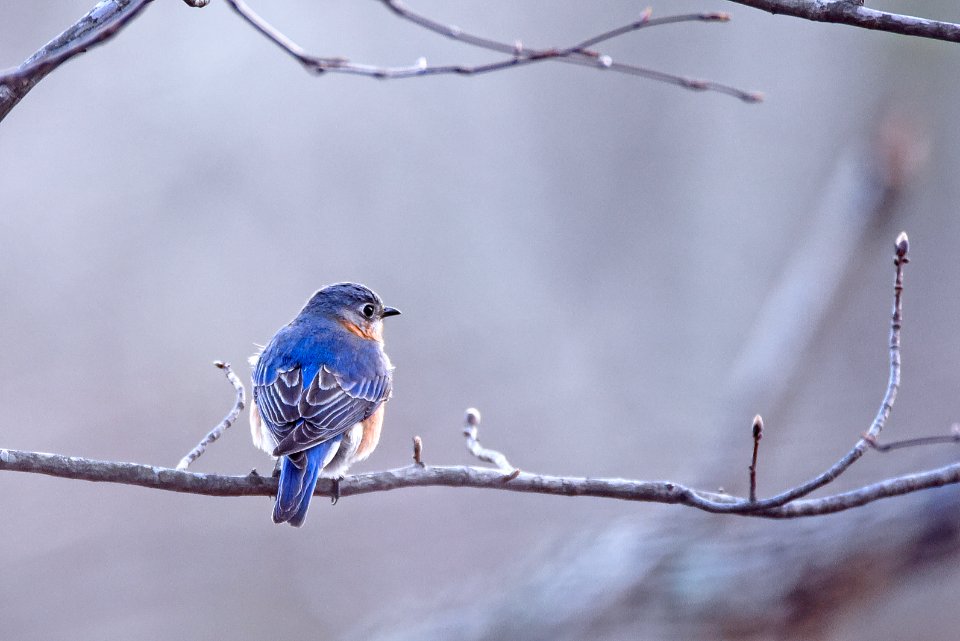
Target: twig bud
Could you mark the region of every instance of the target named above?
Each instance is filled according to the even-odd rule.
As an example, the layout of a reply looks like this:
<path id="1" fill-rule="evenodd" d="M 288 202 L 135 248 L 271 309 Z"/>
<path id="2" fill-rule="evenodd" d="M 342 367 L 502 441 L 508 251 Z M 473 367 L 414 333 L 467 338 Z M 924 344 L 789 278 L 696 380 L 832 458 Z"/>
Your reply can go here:
<path id="1" fill-rule="evenodd" d="M 906 232 L 902 231 L 897 237 L 895 243 L 895 248 L 896 254 L 899 259 L 905 258 L 909 250 L 909 240 Z"/>
<path id="2" fill-rule="evenodd" d="M 413 437 L 413 458 L 414 462 L 418 465 L 423 465 L 422 458 L 422 438 L 418 435 Z"/>
<path id="3" fill-rule="evenodd" d="M 476 427 L 480 424 L 481 418 L 480 412 L 475 408 L 468 408 L 465 413 L 465 425 L 472 427 Z"/>
<path id="4" fill-rule="evenodd" d="M 757 442 L 762 438 L 763 428 L 763 419 L 759 414 L 754 417 L 752 428 L 753 433 L 753 437 Z"/>

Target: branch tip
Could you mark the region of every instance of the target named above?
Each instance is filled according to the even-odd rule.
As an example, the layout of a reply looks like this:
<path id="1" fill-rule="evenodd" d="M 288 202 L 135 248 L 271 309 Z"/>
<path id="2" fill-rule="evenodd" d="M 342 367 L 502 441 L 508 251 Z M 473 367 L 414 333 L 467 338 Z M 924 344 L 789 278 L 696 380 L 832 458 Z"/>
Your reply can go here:
<path id="1" fill-rule="evenodd" d="M 476 427 L 480 425 L 481 419 L 481 415 L 478 409 L 472 407 L 465 410 L 465 425 L 471 427 Z"/>
<path id="2" fill-rule="evenodd" d="M 895 243 L 895 250 L 897 258 L 901 260 L 906 260 L 909 249 L 909 240 L 906 232 L 902 231 L 897 237 Z"/>
<path id="3" fill-rule="evenodd" d="M 422 438 L 418 435 L 413 437 L 413 459 L 416 465 L 424 466 L 422 459 Z"/>

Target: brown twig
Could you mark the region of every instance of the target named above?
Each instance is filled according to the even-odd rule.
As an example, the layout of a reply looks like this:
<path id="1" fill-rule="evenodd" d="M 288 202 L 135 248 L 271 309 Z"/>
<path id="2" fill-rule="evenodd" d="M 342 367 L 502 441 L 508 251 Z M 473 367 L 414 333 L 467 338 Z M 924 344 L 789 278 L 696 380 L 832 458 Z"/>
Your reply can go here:
<path id="1" fill-rule="evenodd" d="M 759 414 L 755 416 L 752 425 L 753 449 L 751 465 L 749 467 L 749 501 L 754 504 L 757 499 L 756 486 L 756 475 L 759 445 L 762 438 L 763 430 L 763 422 L 762 418 Z"/>
<path id="2" fill-rule="evenodd" d="M 416 465 L 420 466 L 424 466 L 422 459 L 422 441 L 421 437 L 417 435 L 413 439 L 413 459 Z"/>
<path id="3" fill-rule="evenodd" d="M 864 436 L 871 448 L 881 452 L 885 452 L 912 447 L 935 444 L 939 444 L 960 443 L 960 425 L 955 424 L 952 428 L 950 435 L 939 435 L 910 438 L 886 443 L 882 443 L 866 434 Z"/>
<path id="4" fill-rule="evenodd" d="M 785 15 L 818 22 L 841 24 L 902 35 L 954 42 L 960 42 L 960 24 L 939 21 L 875 10 L 862 6 L 862 0 L 836 0 L 829 2 L 818 0 L 729 0 L 733 2 L 772 13 Z"/>
<path id="5" fill-rule="evenodd" d="M 639 20 L 592 37 L 570 47 L 543 49 L 528 48 L 520 43 L 507 43 L 467 33 L 458 27 L 441 23 L 414 12 L 396 0 L 379 0 L 394 14 L 422 28 L 469 45 L 508 55 L 508 58 L 481 65 L 429 65 L 424 57 L 414 65 L 398 67 L 384 67 L 352 62 L 345 57 L 324 57 L 312 55 L 253 11 L 243 0 L 226 0 L 229 6 L 252 27 L 296 60 L 309 71 L 320 74 L 332 72 L 366 76 L 381 79 L 397 79 L 433 75 L 477 75 L 550 60 L 643 77 L 699 91 L 712 91 L 726 94 L 747 102 L 759 102 L 763 97 L 758 93 L 741 90 L 721 83 L 689 78 L 616 61 L 586 47 L 647 27 L 693 21 L 722 22 L 729 20 L 728 14 L 718 13 L 689 14 L 650 19 L 647 12 Z"/>
<path id="6" fill-rule="evenodd" d="M 219 424 L 214 427 L 189 453 L 180 460 L 176 467 L 177 470 L 186 470 L 188 466 L 203 454 L 208 446 L 218 439 L 237 419 L 245 406 L 245 390 L 242 382 L 233 372 L 229 364 L 222 361 L 215 361 L 214 365 L 223 370 L 228 380 L 236 390 L 236 399 L 232 408 Z"/>

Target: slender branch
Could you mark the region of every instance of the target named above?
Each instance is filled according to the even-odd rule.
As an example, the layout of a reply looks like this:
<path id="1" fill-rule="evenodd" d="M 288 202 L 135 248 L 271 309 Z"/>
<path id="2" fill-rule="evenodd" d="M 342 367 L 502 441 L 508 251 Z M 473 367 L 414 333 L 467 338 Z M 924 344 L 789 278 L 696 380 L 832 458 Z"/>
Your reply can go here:
<path id="1" fill-rule="evenodd" d="M 349 476 L 340 481 L 340 495 L 344 497 L 414 487 L 465 487 L 562 496 L 577 496 L 684 505 L 715 513 L 722 511 L 709 507 L 733 500 L 725 495 L 698 491 L 680 484 L 664 481 L 643 481 L 612 478 L 600 479 L 543 475 L 519 472 L 511 482 L 506 483 L 501 469 L 464 466 L 422 466 L 414 465 L 379 472 Z M 0 470 L 36 473 L 63 478 L 130 485 L 175 492 L 224 497 L 253 496 L 271 496 L 276 493 L 277 479 L 252 472 L 245 476 L 228 476 L 198 473 L 132 463 L 103 461 L 52 454 L 0 449 Z M 882 499 L 942 486 L 960 483 L 960 463 L 936 469 L 892 478 L 851 491 L 816 499 L 799 500 L 778 508 L 739 512 L 745 516 L 772 518 L 792 518 L 822 515 L 851 509 Z M 333 479 L 319 479 L 316 495 L 333 496 Z M 695 500 L 694 496 L 710 499 L 711 503 Z"/>
<path id="2" fill-rule="evenodd" d="M 233 372 L 229 363 L 215 360 L 214 365 L 223 370 L 228 380 L 236 390 L 236 398 L 234 404 L 226 416 L 185 456 L 179 462 L 176 467 L 177 470 L 186 470 L 188 466 L 203 454 L 208 446 L 219 438 L 228 428 L 232 426 L 245 406 L 245 390 L 242 382 Z"/>
<path id="3" fill-rule="evenodd" d="M 423 448 L 422 438 L 418 435 L 413 437 L 413 459 L 415 464 L 422 467 L 424 464 L 422 458 L 422 446 Z"/>
<path id="4" fill-rule="evenodd" d="M 895 242 L 895 254 L 894 263 L 896 272 L 894 286 L 894 297 L 889 346 L 890 362 L 887 388 L 878 411 L 869 429 L 843 457 L 822 473 L 810 480 L 773 497 L 756 501 L 742 500 L 720 507 L 705 504 L 704 508 L 719 512 L 749 512 L 780 507 L 805 496 L 835 480 L 864 454 L 870 447 L 870 440 L 876 441 L 888 418 L 900 386 L 900 337 L 902 326 L 902 308 L 903 270 L 908 261 L 909 240 L 905 232 L 901 232 Z"/>
<path id="5" fill-rule="evenodd" d="M 756 481 L 756 474 L 759 446 L 763 433 L 763 421 L 760 414 L 756 415 L 752 424 L 753 450 L 751 463 L 749 467 L 749 501 L 754 504 L 757 500 Z"/>
<path id="6" fill-rule="evenodd" d="M 884 443 L 881 443 L 865 434 L 865 437 L 872 448 L 880 452 L 885 452 L 919 446 L 935 444 L 939 444 L 960 443 L 960 425 L 955 424 L 952 429 L 950 435 L 938 435 L 912 438 Z"/>
<path id="7" fill-rule="evenodd" d="M 109 40 L 141 13 L 152 0 L 102 0 L 70 27 L 33 54 L 17 68 L 0 72 L 0 122 L 33 87 L 49 73 L 71 58 Z"/>
<path id="8" fill-rule="evenodd" d="M 256 13 L 242 0 L 226 0 L 229 6 L 252 27 L 313 73 L 332 72 L 366 76 L 381 79 L 396 79 L 435 75 L 477 75 L 551 60 L 647 78 L 693 90 L 724 93 L 746 102 L 758 102 L 762 100 L 762 94 L 741 90 L 721 83 L 684 77 L 639 66 L 618 62 L 586 47 L 642 28 L 693 21 L 724 22 L 730 18 L 727 14 L 719 13 L 688 14 L 651 19 L 646 11 L 639 20 L 592 37 L 573 47 L 545 49 L 526 48 L 522 43 L 506 43 L 467 33 L 458 27 L 440 23 L 410 10 L 397 0 L 379 0 L 393 13 L 415 25 L 465 44 L 508 55 L 508 58 L 480 65 L 429 65 L 424 57 L 411 66 L 385 67 L 352 62 L 345 57 L 322 57 L 312 55 Z"/>
<path id="9" fill-rule="evenodd" d="M 483 447 L 480 443 L 478 437 L 478 429 L 481 419 L 480 412 L 474 408 L 468 408 L 465 414 L 463 433 L 466 440 L 466 447 L 476 458 L 496 465 L 500 470 L 512 475 L 518 471 L 501 452 Z"/>
<path id="10" fill-rule="evenodd" d="M 790 16 L 818 22 L 841 24 L 902 35 L 919 37 L 952 42 L 960 42 L 960 24 L 939 21 L 875 10 L 862 6 L 862 2 L 849 0 L 729 0 L 732 2 L 772 13 Z"/>

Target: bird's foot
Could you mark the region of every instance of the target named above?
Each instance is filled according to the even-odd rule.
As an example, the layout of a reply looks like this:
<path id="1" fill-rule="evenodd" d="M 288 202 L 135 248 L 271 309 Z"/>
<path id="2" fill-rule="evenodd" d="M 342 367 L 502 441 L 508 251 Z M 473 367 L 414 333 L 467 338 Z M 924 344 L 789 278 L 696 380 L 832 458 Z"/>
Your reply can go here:
<path id="1" fill-rule="evenodd" d="M 340 499 L 341 493 L 341 489 L 340 485 L 342 480 L 343 480 L 344 476 L 337 476 L 332 479 L 332 493 L 331 495 L 332 505 L 336 505 Z"/>

